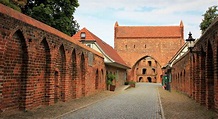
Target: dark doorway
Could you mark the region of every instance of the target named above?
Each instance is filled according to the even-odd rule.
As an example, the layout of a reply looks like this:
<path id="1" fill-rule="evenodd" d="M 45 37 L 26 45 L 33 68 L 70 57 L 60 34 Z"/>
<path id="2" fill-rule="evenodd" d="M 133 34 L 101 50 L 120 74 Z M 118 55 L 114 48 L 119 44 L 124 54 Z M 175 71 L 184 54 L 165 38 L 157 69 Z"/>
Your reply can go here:
<path id="1" fill-rule="evenodd" d="M 147 77 L 148 81 L 148 82 L 152 82 L 152 81 L 151 77 Z"/>
<path id="2" fill-rule="evenodd" d="M 139 77 L 139 82 L 142 82 L 143 78 L 144 77 Z"/>

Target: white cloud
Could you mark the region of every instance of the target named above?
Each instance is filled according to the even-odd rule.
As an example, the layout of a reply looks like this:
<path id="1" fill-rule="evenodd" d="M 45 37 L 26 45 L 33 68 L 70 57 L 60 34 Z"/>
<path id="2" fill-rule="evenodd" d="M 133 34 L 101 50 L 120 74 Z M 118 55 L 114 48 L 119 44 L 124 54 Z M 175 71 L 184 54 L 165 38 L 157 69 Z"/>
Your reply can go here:
<path id="1" fill-rule="evenodd" d="M 193 37 L 200 37 L 200 30 L 199 25 L 201 21 L 203 13 L 210 7 L 214 5 L 218 5 L 218 1 L 212 0 L 197 0 L 193 1 L 187 0 L 133 0 L 135 1 L 129 0 L 89 0 L 91 1 L 83 0 L 79 0 L 80 5 L 75 14 L 75 18 L 78 22 L 80 24 L 81 28 L 85 27 L 106 42 L 112 46 L 114 42 L 114 25 L 117 20 L 120 25 L 138 25 L 142 26 L 159 25 L 179 25 L 180 21 L 182 20 L 184 24 L 185 30 L 185 35 L 184 33 L 185 39 L 189 31 L 193 32 Z"/>

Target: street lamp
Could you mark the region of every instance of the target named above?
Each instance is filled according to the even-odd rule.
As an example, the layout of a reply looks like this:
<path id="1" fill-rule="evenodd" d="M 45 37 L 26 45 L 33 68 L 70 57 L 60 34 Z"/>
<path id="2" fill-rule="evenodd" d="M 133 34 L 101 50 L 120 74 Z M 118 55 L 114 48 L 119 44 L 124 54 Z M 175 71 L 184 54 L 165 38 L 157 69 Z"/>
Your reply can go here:
<path id="1" fill-rule="evenodd" d="M 189 34 L 187 35 L 189 35 L 188 39 L 186 39 L 188 47 L 188 49 L 191 51 L 189 52 L 193 54 L 194 53 L 201 55 L 205 55 L 205 52 L 203 51 L 193 51 L 193 49 L 195 46 L 195 39 L 192 38 L 192 34 L 190 31 Z"/>
<path id="2" fill-rule="evenodd" d="M 190 51 L 191 53 L 193 48 L 194 48 L 195 42 L 194 43 L 195 39 L 192 38 L 192 33 L 190 31 L 189 34 L 187 35 L 189 35 L 188 39 L 186 39 L 188 47 L 188 48 Z"/>

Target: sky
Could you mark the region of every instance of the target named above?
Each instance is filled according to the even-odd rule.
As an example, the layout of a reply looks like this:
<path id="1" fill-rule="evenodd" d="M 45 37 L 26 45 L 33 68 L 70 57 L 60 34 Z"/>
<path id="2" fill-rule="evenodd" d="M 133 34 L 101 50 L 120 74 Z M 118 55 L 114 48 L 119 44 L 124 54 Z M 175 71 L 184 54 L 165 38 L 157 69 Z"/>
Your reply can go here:
<path id="1" fill-rule="evenodd" d="M 191 31 L 193 38 L 199 38 L 201 35 L 200 27 L 199 26 L 203 18 L 202 14 L 203 15 L 210 6 L 218 5 L 218 0 L 78 0 L 80 6 L 76 10 L 74 14 L 74 18 L 79 24 L 81 29 L 85 27 L 86 28 L 97 36 L 104 41 L 113 47 L 114 45 L 114 27 L 116 20 L 120 26 L 179 26 L 181 21 L 183 21 L 184 27 L 184 39 L 188 38 L 188 32 Z"/>

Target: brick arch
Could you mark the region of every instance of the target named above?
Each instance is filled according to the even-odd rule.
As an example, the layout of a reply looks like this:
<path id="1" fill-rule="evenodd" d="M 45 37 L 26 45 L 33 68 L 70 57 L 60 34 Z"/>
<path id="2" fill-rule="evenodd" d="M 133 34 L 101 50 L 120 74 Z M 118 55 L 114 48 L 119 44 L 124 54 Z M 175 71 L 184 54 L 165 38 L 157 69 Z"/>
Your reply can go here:
<path id="1" fill-rule="evenodd" d="M 106 79 L 105 77 L 104 79 L 105 75 L 104 70 L 102 68 L 101 70 L 101 74 L 100 81 L 101 85 L 105 78 Z M 102 87 L 101 87 L 102 89 L 104 88 Z"/>
<path id="2" fill-rule="evenodd" d="M 55 70 L 54 74 L 55 80 L 54 78 L 55 86 L 54 84 L 55 88 L 54 101 L 57 102 L 62 100 L 63 102 L 65 99 L 65 92 L 64 94 L 65 86 L 65 82 L 66 66 L 66 57 L 64 48 L 63 43 L 59 48 L 59 50 L 56 55 Z"/>
<path id="3" fill-rule="evenodd" d="M 95 79 L 95 89 L 98 89 L 99 83 L 99 72 L 97 68 L 95 75 L 96 76 Z"/>
<path id="4" fill-rule="evenodd" d="M 200 75 L 200 68 L 199 70 L 200 66 L 200 63 L 199 65 L 200 61 L 200 54 L 196 54 L 196 63 L 194 76 L 195 80 L 195 93 L 196 91 L 195 96 L 196 102 L 199 102 L 200 100 L 200 78 L 199 73 Z M 199 49 L 198 51 L 200 51 Z"/>
<path id="5" fill-rule="evenodd" d="M 86 72 L 85 74 L 86 69 L 85 64 L 85 57 L 83 52 L 81 55 L 81 56 L 80 60 L 81 58 L 80 65 L 81 79 L 81 90 L 82 96 L 83 96 L 87 95 L 85 93 L 85 86 L 86 88 L 85 83 L 85 78 Z"/>
<path id="6" fill-rule="evenodd" d="M 33 53 L 31 55 L 31 66 L 30 68 L 32 73 L 31 78 L 32 79 L 31 82 L 33 86 L 32 91 L 32 106 L 36 107 L 44 105 L 48 105 L 49 101 L 49 97 L 47 96 L 49 93 L 50 80 L 51 64 L 51 58 L 50 49 L 47 42 L 46 38 L 45 38 L 36 46 L 37 48 L 37 50 Z"/>
<path id="7" fill-rule="evenodd" d="M 179 82 L 179 90 L 183 89 L 182 88 L 183 79 L 183 75 L 182 71 L 180 71 L 179 80 L 180 84 Z"/>
<path id="8" fill-rule="evenodd" d="M 191 88 L 191 96 L 194 100 L 195 98 L 195 76 L 194 78 L 195 74 L 196 69 L 195 71 L 196 67 L 196 60 L 195 55 L 192 55 L 191 60 L 191 68 L 192 66 L 191 71 L 191 86 L 190 84 Z"/>
<path id="9" fill-rule="evenodd" d="M 183 92 L 186 92 L 186 88 L 185 90 L 187 82 L 186 79 L 186 70 L 184 68 L 183 73 L 183 88 L 182 86 Z"/>
<path id="10" fill-rule="evenodd" d="M 215 95 L 214 88 L 214 54 L 211 43 L 209 42 L 208 41 L 206 56 L 206 105 L 208 109 L 214 109 L 214 93 Z"/>
<path id="11" fill-rule="evenodd" d="M 162 71 L 161 73 L 161 66 L 159 62 L 157 60 L 150 56 L 144 56 L 142 57 L 136 61 L 131 70 L 131 75 L 133 78 L 133 80 L 138 81 L 139 81 L 140 76 L 139 75 L 137 79 L 137 74 L 136 70 L 137 72 L 136 68 L 139 63 L 140 62 L 145 58 L 149 57 L 155 61 L 157 65 L 157 70 L 155 71 L 159 73 L 156 74 L 158 75 L 153 78 L 157 77 L 155 78 L 157 79 L 153 79 L 157 81 L 154 82 L 161 82 L 161 80 L 160 76 L 157 76 L 160 75 L 161 75 Z M 144 78 L 142 79 L 146 79 L 148 78 Z"/>
<path id="12" fill-rule="evenodd" d="M 3 99 L 0 107 L 2 107 L 4 111 L 5 110 L 15 109 L 24 110 L 26 107 L 25 98 L 26 100 L 25 93 L 26 95 L 26 90 L 28 70 L 28 59 L 29 61 L 28 51 L 26 43 L 26 41 L 21 30 L 17 30 L 10 38 L 5 50 L 5 54 L 4 58 L 5 62 L 4 65 L 5 67 L 3 71 L 4 80 L 3 83 Z"/>
<path id="13" fill-rule="evenodd" d="M 160 63 L 157 59 L 158 58 L 148 55 L 144 56 L 143 56 L 138 59 L 137 58 L 133 66 L 131 67 L 133 67 L 141 60 L 147 57 L 150 57 L 156 61 L 157 61 L 158 65 L 161 67 L 162 67 Z"/>
<path id="14" fill-rule="evenodd" d="M 200 103 L 201 105 L 205 105 L 206 95 L 206 86 L 205 71 L 205 55 L 204 51 L 203 46 L 201 46 L 201 50 L 200 50 L 203 54 L 200 55 L 200 60 L 199 58 L 200 64 L 200 69 L 199 67 L 200 71 L 200 73 L 199 71 L 200 75 Z"/>
<path id="15" fill-rule="evenodd" d="M 77 79 L 76 81 L 77 77 L 77 62 L 76 51 L 77 50 L 73 49 L 71 57 L 71 72 L 72 76 L 71 74 L 72 78 L 71 76 L 72 81 L 71 79 L 72 83 L 70 84 L 72 84 L 71 88 L 72 88 L 71 94 L 73 99 L 76 98 L 76 83 Z"/>
<path id="16" fill-rule="evenodd" d="M 26 39 L 24 34 L 26 33 L 23 31 L 23 27 L 21 26 L 16 26 L 13 30 L 12 28 L 10 35 L 9 33 L 9 38 L 12 38 L 15 33 L 19 31 L 20 32 L 22 33 L 24 38 Z"/>

